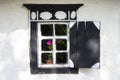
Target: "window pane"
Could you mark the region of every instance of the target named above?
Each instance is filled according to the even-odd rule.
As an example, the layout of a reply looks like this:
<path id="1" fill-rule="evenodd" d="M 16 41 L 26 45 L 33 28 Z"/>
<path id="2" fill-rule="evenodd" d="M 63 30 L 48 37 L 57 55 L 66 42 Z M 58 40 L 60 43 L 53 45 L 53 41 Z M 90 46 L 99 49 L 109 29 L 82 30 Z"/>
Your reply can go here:
<path id="1" fill-rule="evenodd" d="M 46 39 L 42 40 L 42 50 L 45 51 L 51 51 L 53 49 L 52 46 L 52 39 Z"/>
<path id="2" fill-rule="evenodd" d="M 66 50 L 67 48 L 67 40 L 65 39 L 56 39 L 56 49 L 59 50 Z"/>
<path id="3" fill-rule="evenodd" d="M 58 36 L 62 36 L 67 35 L 67 25 L 63 24 L 56 24 L 55 27 L 55 34 Z"/>
<path id="4" fill-rule="evenodd" d="M 52 64 L 53 62 L 53 60 L 52 53 L 42 53 L 42 64 Z"/>
<path id="5" fill-rule="evenodd" d="M 67 63 L 67 53 L 65 52 L 61 53 L 57 53 L 56 56 L 56 63 L 59 64 L 63 64 Z"/>
<path id="6" fill-rule="evenodd" d="M 41 28 L 41 32 L 42 36 L 53 36 L 53 25 L 51 24 L 45 24 L 43 25 L 42 23 Z"/>

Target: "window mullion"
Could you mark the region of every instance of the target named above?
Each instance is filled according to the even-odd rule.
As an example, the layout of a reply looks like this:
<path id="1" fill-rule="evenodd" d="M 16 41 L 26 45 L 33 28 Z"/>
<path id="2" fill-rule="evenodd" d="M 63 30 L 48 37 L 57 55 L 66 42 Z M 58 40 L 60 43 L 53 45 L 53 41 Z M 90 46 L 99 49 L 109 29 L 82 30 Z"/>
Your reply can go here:
<path id="1" fill-rule="evenodd" d="M 38 26 L 37 34 L 38 38 L 37 42 L 38 46 L 37 51 L 38 49 L 37 53 L 38 51 L 38 57 L 39 55 L 38 59 L 38 63 L 41 64 L 42 64 L 41 60 L 42 62 L 41 55 L 41 51 L 42 53 L 41 48 L 41 40 L 43 40 L 39 37 L 41 37 L 40 30 L 41 32 L 40 26 L 42 25 L 38 24 L 37 26 Z"/>
<path id="2" fill-rule="evenodd" d="M 55 36 L 55 24 L 53 24 L 53 32 L 54 36 L 53 41 L 53 64 L 56 64 L 56 49 Z"/>
<path id="3" fill-rule="evenodd" d="M 70 33 L 69 35 L 70 31 L 70 27 L 69 29 L 70 24 L 68 22 L 67 27 L 67 37 L 68 35 L 67 44 L 67 53 L 68 51 L 67 55 L 69 56 L 67 56 L 68 60 L 70 60 Z M 69 61 L 68 62 L 69 65 Z"/>

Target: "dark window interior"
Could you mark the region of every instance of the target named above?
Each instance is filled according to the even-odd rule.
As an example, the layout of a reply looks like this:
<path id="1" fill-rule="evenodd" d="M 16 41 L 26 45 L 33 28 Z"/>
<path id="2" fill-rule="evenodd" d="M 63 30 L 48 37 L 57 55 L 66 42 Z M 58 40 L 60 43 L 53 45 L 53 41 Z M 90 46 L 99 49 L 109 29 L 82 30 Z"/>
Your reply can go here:
<path id="1" fill-rule="evenodd" d="M 42 24 L 41 26 L 41 30 L 42 32 L 41 31 L 42 36 L 53 36 L 53 25 L 51 24 Z"/>
<path id="2" fill-rule="evenodd" d="M 63 24 L 56 24 L 55 27 L 55 34 L 58 36 L 63 36 L 67 35 L 67 25 Z"/>
<path id="3" fill-rule="evenodd" d="M 67 40 L 65 39 L 56 39 L 56 49 L 59 50 L 67 50 Z"/>
<path id="4" fill-rule="evenodd" d="M 63 64 L 67 63 L 67 53 L 65 52 L 61 52 L 63 53 L 57 53 L 56 56 L 56 63 L 59 64 Z"/>

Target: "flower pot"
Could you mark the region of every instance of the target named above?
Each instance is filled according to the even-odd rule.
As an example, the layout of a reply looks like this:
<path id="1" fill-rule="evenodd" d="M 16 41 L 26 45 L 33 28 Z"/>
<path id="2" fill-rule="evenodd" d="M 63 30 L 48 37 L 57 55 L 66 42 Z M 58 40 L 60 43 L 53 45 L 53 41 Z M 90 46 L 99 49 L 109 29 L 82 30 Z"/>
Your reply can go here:
<path id="1" fill-rule="evenodd" d="M 46 60 L 47 65 L 48 64 L 52 64 L 52 60 Z"/>

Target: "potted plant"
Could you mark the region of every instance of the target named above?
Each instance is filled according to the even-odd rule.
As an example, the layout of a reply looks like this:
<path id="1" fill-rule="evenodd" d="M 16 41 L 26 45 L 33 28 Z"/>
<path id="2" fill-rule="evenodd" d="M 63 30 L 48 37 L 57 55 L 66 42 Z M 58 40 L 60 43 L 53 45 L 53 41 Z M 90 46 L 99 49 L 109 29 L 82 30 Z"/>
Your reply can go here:
<path id="1" fill-rule="evenodd" d="M 52 64 L 53 63 L 52 58 L 52 53 L 49 53 L 47 57 L 48 57 L 46 61 L 46 64 Z"/>

